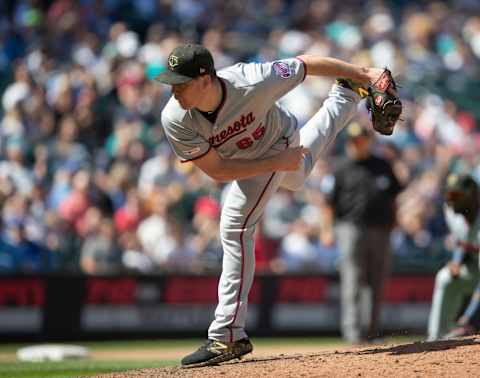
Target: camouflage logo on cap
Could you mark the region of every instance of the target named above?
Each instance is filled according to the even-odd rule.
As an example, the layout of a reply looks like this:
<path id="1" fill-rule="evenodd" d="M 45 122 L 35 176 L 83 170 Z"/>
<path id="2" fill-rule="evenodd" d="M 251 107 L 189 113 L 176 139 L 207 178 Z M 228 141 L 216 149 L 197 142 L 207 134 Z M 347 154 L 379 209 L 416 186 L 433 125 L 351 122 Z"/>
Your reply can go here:
<path id="1" fill-rule="evenodd" d="M 170 58 L 169 56 L 168 61 L 169 67 L 173 69 L 174 68 L 179 65 L 179 61 L 178 57 L 174 56 L 175 55 L 170 55 Z"/>
<path id="2" fill-rule="evenodd" d="M 459 180 L 459 179 L 458 175 L 454 174 L 450 174 L 447 179 L 447 186 L 452 187 L 456 185 Z"/>

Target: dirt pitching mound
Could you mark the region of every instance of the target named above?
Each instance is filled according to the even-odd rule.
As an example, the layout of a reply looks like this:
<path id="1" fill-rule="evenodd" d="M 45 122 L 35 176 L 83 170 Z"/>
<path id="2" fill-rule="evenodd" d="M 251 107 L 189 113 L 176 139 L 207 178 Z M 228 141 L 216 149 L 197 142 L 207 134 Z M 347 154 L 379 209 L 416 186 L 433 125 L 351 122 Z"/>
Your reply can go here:
<path id="1" fill-rule="evenodd" d="M 454 340 L 431 342 L 421 342 L 393 345 L 380 345 L 351 348 L 342 348 L 315 353 L 290 355 L 282 354 L 276 356 L 256 358 L 254 353 L 239 362 L 229 362 L 218 366 L 187 369 L 178 368 L 146 369 L 96 376 L 100 378 L 162 377 L 196 378 L 237 377 L 276 377 L 380 377 L 430 377 L 434 378 L 443 377 L 452 377 L 459 378 L 480 376 L 480 336 L 473 336 Z"/>

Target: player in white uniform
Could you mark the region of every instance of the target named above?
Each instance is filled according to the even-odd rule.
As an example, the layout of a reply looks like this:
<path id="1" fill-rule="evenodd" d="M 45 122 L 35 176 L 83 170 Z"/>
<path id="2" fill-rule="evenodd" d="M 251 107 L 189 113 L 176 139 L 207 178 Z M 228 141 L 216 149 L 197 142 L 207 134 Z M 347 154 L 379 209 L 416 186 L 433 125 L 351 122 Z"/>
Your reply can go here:
<path id="1" fill-rule="evenodd" d="M 347 84 L 374 85 L 384 69 L 359 67 L 337 59 L 306 55 L 267 63 L 240 63 L 216 72 L 210 52 L 200 45 L 187 44 L 173 49 L 168 60 L 168 70 L 157 77 L 158 81 L 172 85 L 173 96 L 162 111 L 162 124 L 172 148 L 182 162 L 191 161 L 214 180 L 233 181 L 222 210 L 220 230 L 224 255 L 218 292 L 219 300 L 214 319 L 209 329 L 207 343 L 181 361 L 184 367 L 205 366 L 240 357 L 253 349 L 245 330 L 248 294 L 254 278 L 254 230 L 270 197 L 281 186 L 291 190 L 300 189 L 315 163 L 341 130 L 355 115 L 360 96 Z M 334 85 L 323 105 L 307 124 L 300 129 L 295 117 L 277 103 L 280 98 L 302 82 L 306 75 L 337 77 L 348 79 L 340 81 L 344 86 Z"/>
<path id="2" fill-rule="evenodd" d="M 480 248 L 480 192 L 477 184 L 471 176 L 452 174 L 447 177 L 445 196 L 444 214 L 450 233 L 454 240 L 455 247 L 451 261 L 437 273 L 433 295 L 428 327 L 428 340 L 432 341 L 442 338 L 448 338 L 470 334 L 475 331 L 471 323 L 472 317 L 480 309 L 480 277 L 478 253 Z M 473 295 L 467 308 L 456 322 L 456 318 L 461 308 L 465 297 L 469 296 L 473 291 Z"/>

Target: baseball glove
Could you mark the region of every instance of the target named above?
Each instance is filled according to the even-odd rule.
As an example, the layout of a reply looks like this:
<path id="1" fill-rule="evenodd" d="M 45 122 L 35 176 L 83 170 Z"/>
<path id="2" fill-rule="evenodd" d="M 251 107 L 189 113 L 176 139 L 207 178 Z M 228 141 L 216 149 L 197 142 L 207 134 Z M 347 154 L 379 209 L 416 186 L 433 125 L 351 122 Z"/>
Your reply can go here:
<path id="1" fill-rule="evenodd" d="M 374 85 L 368 87 L 368 94 L 366 100 L 366 106 L 369 112 L 373 127 L 376 131 L 383 135 L 391 135 L 398 120 L 402 112 L 402 104 L 396 91 L 397 87 L 390 70 L 385 69 L 380 77 Z"/>

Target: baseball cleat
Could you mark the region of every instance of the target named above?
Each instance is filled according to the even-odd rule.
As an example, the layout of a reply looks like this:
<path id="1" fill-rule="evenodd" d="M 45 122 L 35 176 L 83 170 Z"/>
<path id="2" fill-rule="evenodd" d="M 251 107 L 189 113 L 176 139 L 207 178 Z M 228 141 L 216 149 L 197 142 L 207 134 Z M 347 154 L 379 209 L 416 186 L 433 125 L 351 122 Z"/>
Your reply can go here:
<path id="1" fill-rule="evenodd" d="M 368 87 L 363 86 L 360 84 L 358 84 L 349 79 L 337 78 L 336 80 L 336 84 L 343 87 L 351 90 L 358 94 L 361 98 L 363 98 L 367 97 L 369 93 L 368 91 Z"/>
<path id="2" fill-rule="evenodd" d="M 474 327 L 468 324 L 467 325 L 459 326 L 450 331 L 449 333 L 442 337 L 442 340 L 450 340 L 455 338 L 469 336 L 473 335 L 477 332 L 476 331 Z"/>
<path id="3" fill-rule="evenodd" d="M 199 349 L 183 358 L 180 365 L 184 368 L 189 368 L 215 365 L 234 359 L 241 359 L 241 357 L 253 351 L 253 347 L 249 339 L 245 338 L 246 339 L 239 340 L 232 343 L 226 343 L 215 340 L 207 340 Z"/>

